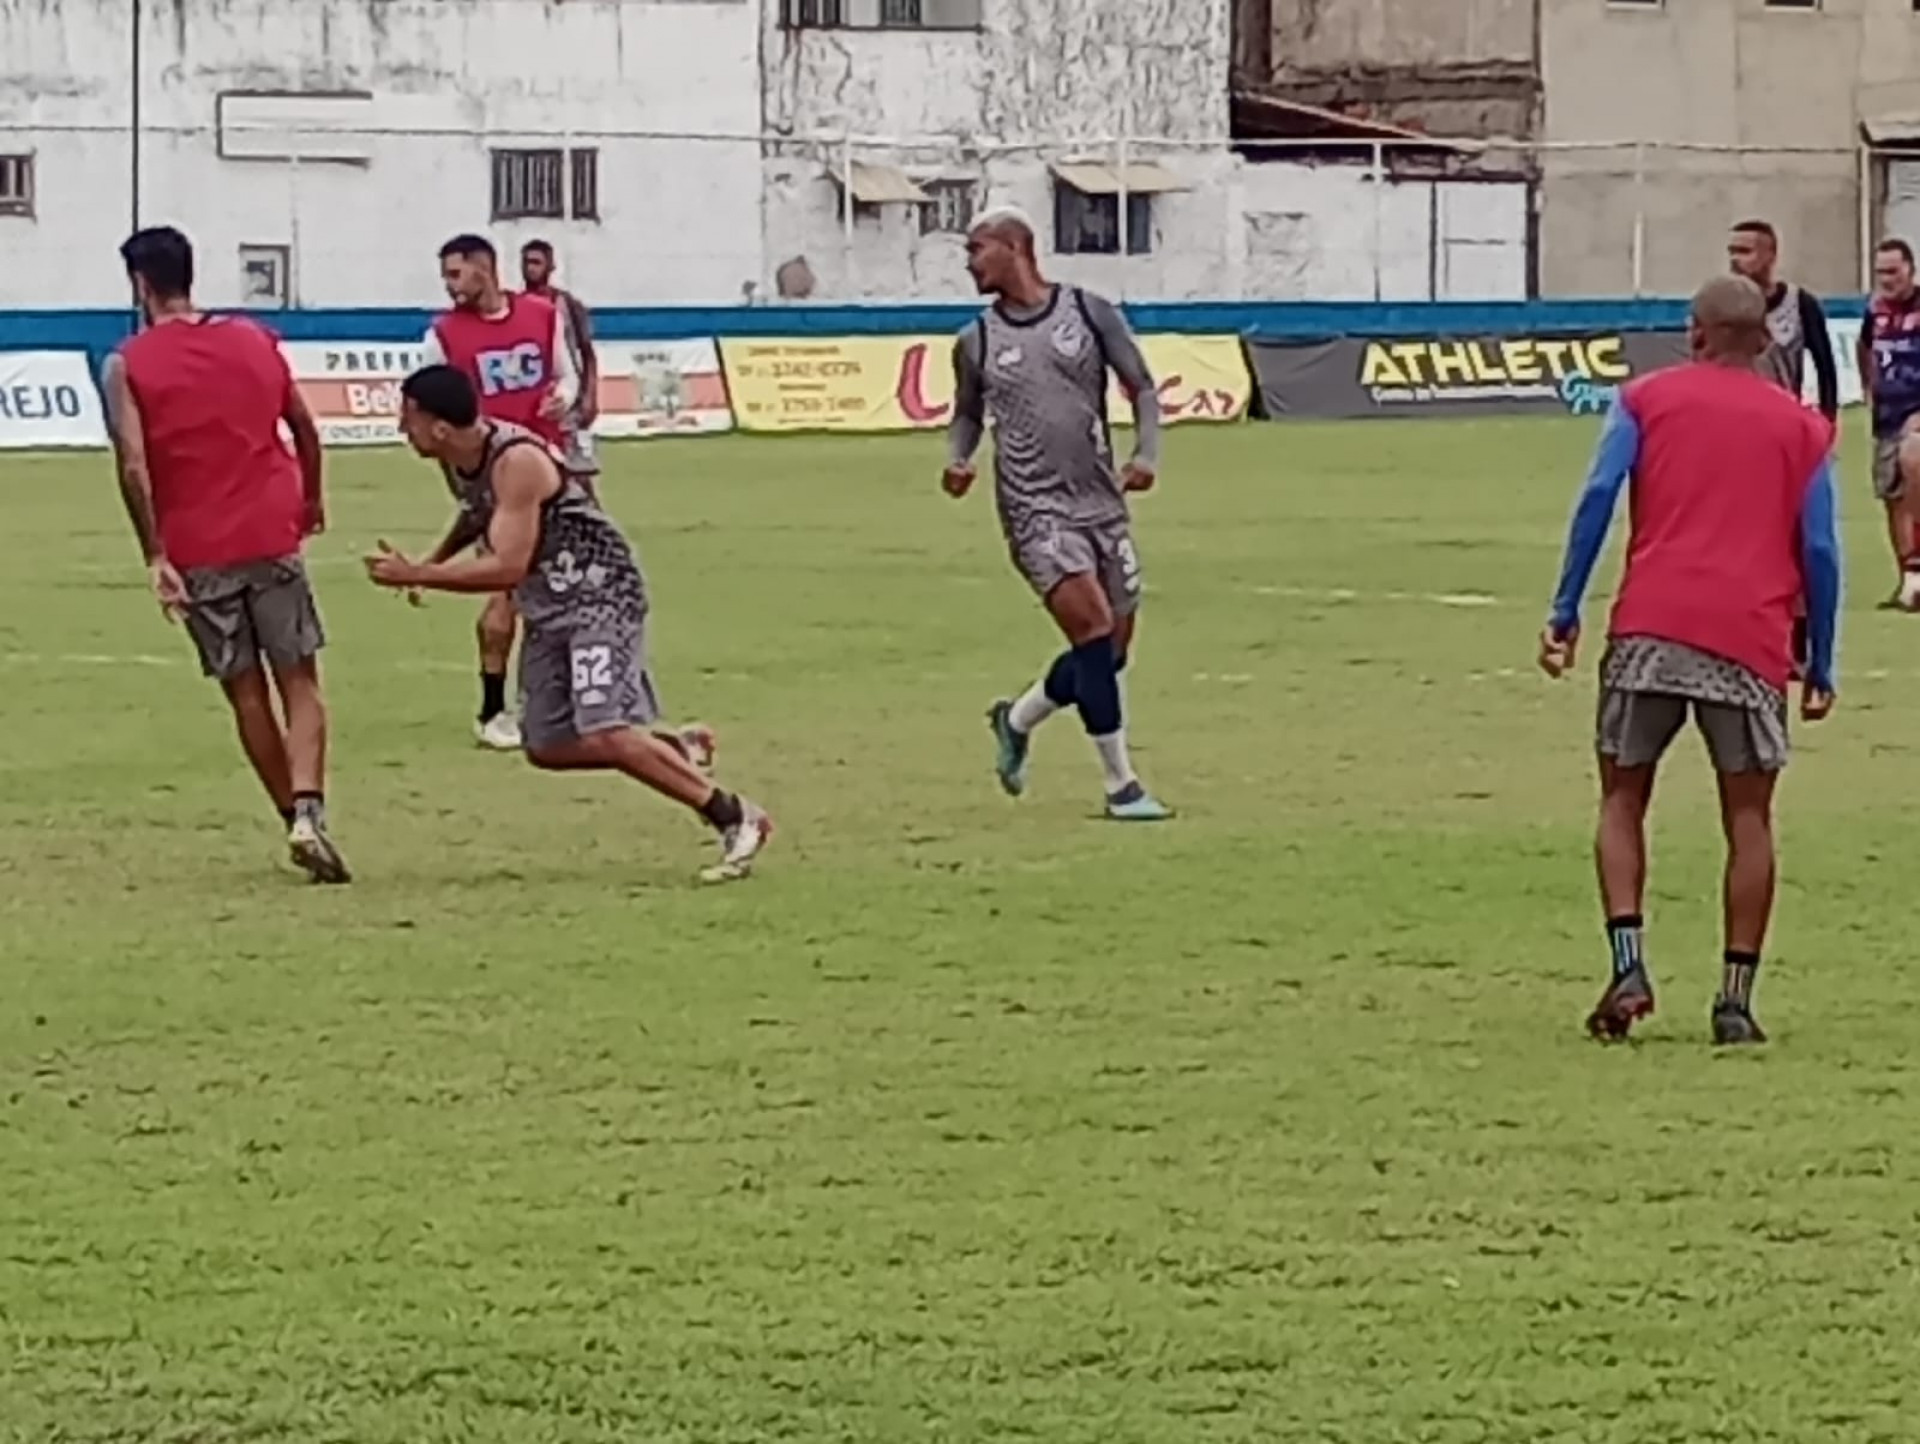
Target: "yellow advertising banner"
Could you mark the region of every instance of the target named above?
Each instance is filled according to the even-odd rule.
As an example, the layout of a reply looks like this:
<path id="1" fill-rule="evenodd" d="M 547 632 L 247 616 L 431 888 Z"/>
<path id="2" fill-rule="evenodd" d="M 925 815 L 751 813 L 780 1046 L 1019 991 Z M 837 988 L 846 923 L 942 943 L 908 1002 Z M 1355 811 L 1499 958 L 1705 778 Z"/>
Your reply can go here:
<path id="1" fill-rule="evenodd" d="M 720 342 L 722 364 L 737 426 L 742 430 L 769 432 L 816 431 L 882 432 L 942 427 L 950 420 L 954 393 L 951 336 L 889 336 L 885 337 L 725 339 Z M 1246 415 L 1253 385 L 1236 336 L 1152 334 L 1141 337 L 1142 349 L 1157 382 L 1164 417 L 1170 422 L 1237 421 Z M 1116 423 L 1130 420 L 1130 404 L 1116 381 L 1108 405 Z"/>

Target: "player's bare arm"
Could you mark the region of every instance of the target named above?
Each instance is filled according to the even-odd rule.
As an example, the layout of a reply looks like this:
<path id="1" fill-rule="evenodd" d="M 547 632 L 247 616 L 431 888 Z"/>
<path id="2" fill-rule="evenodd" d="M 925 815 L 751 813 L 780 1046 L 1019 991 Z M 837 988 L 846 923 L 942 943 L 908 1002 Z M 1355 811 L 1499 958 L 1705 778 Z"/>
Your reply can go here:
<path id="1" fill-rule="evenodd" d="M 553 462 L 542 453 L 528 446 L 501 457 L 495 464 L 493 474 L 495 505 L 487 536 L 490 553 L 462 561 L 416 562 L 387 550 L 366 559 L 369 577 L 377 584 L 398 589 L 412 588 L 474 594 L 506 592 L 520 583 L 530 571 L 539 539 L 541 508 L 560 484 Z"/>
<path id="2" fill-rule="evenodd" d="M 594 345 L 593 330 L 589 308 L 570 290 L 566 295 L 566 309 L 573 328 L 581 365 L 580 395 L 576 415 L 582 428 L 591 427 L 598 417 L 598 399 L 600 376 L 599 364 Z"/>
<path id="3" fill-rule="evenodd" d="M 946 494 L 956 498 L 965 496 L 976 477 L 973 459 L 984 435 L 985 425 L 984 389 L 979 361 L 969 345 L 969 338 L 977 334 L 970 328 L 954 342 L 953 357 L 955 392 L 953 416 L 948 429 L 948 459 L 942 482 Z"/>
<path id="4" fill-rule="evenodd" d="M 108 427 L 114 452 L 120 493 L 150 575 L 154 595 L 167 616 L 177 619 L 186 603 L 184 581 L 162 554 L 155 517 L 151 476 L 147 460 L 143 419 L 129 382 L 123 358 L 116 354 L 108 357 L 103 378 Z"/>
<path id="5" fill-rule="evenodd" d="M 1099 336 L 1110 366 L 1129 398 L 1136 426 L 1134 454 L 1122 471 L 1122 484 L 1127 491 L 1142 491 L 1150 488 L 1159 471 L 1163 416 L 1157 385 L 1137 340 L 1125 318 L 1115 305 L 1099 297 L 1087 296 L 1088 316 Z"/>
<path id="6" fill-rule="evenodd" d="M 317 426 L 303 395 L 290 379 L 281 417 L 288 429 L 299 464 L 306 507 L 305 534 L 311 536 L 324 532 L 326 525 L 324 486 L 324 450 Z"/>
<path id="7" fill-rule="evenodd" d="M 542 409 L 548 420 L 559 421 L 571 412 L 581 394 L 580 374 L 567 341 L 567 319 L 564 307 L 555 306 L 553 332 L 549 348 L 553 358 L 554 380 Z"/>
<path id="8" fill-rule="evenodd" d="M 456 514 L 447 532 L 428 558 L 429 563 L 437 565 L 451 560 L 466 551 L 486 535 L 486 529 L 475 514 L 463 506 Z"/>

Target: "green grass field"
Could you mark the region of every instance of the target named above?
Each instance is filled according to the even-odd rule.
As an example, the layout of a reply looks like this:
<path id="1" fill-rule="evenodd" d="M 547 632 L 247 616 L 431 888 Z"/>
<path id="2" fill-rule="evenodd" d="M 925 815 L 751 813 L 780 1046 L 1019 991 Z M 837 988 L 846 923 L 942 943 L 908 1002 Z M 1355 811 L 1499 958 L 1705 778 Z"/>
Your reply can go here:
<path id="1" fill-rule="evenodd" d="M 1031 679 L 1054 643 L 1003 557 L 987 503 L 939 497 L 937 439 L 668 442 L 613 451 L 607 490 L 650 565 L 660 676 L 675 710 L 722 728 L 722 773 L 774 809 L 783 833 L 752 884 L 695 888 L 708 843 L 695 825 L 628 784 L 548 776 L 470 747 L 472 605 L 444 597 L 415 612 L 365 583 L 354 558 L 377 538 L 431 540 L 445 520 L 438 476 L 393 452 L 337 458 L 332 531 L 313 552 L 332 643 L 335 829 L 362 877 L 346 892 L 299 884 L 184 640 L 152 610 L 103 458 L 0 460 L 0 1440 L 537 1444 L 1032 1440 L 1060 1444 L 1910 1440 L 1920 1302 L 1920 1068 L 1912 1041 L 1905 810 L 1919 784 L 1920 624 L 1871 611 L 1887 564 L 1851 434 L 1847 506 L 1853 577 L 1839 712 L 1805 743 L 1785 791 L 1785 885 L 1758 1009 L 1777 1040 L 1761 1054 L 1715 1055 L 1703 1040 L 1718 969 L 1718 838 L 1698 746 L 1685 746 L 1660 806 L 1651 951 L 1664 1006 L 1635 1047 L 1602 1051 L 1579 1033 L 1605 966 L 1588 866 L 1590 683 L 1546 684 L 1531 654 L 1592 423 L 1514 421 L 1180 431 L 1137 523 L 1151 591 L 1129 703 L 1142 771 L 1184 816 L 1161 830 L 1097 823 L 1097 770 L 1070 717 L 1041 736 L 1033 793 L 1016 806 L 993 788 L 982 706 Z"/>

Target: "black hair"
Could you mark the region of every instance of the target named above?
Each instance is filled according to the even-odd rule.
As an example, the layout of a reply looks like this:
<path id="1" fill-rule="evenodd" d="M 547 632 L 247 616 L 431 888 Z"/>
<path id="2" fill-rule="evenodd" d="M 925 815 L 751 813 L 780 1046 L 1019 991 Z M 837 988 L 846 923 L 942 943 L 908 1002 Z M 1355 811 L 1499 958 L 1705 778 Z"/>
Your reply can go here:
<path id="1" fill-rule="evenodd" d="M 403 397 L 421 411 L 452 426 L 464 428 L 476 424 L 479 417 L 479 399 L 473 384 L 464 372 L 450 365 L 430 365 L 414 372 L 405 379 L 401 388 Z"/>
<path id="2" fill-rule="evenodd" d="M 553 245 L 546 240 L 535 238 L 527 241 L 521 248 L 522 254 L 531 253 L 538 253 L 543 255 L 550 261 L 554 260 L 555 253 Z"/>
<path id="3" fill-rule="evenodd" d="M 1753 234 L 1764 238 L 1777 247 L 1778 243 L 1778 233 L 1771 223 L 1762 219 L 1747 219 L 1738 222 L 1730 228 L 1733 232 Z"/>
<path id="4" fill-rule="evenodd" d="M 481 235 L 467 233 L 453 237 L 442 246 L 439 252 L 439 259 L 444 261 L 451 257 L 470 258 L 478 256 L 492 262 L 498 259 L 493 244 Z"/>
<path id="5" fill-rule="evenodd" d="M 1912 246 L 1905 240 L 1898 238 L 1888 238 L 1881 241 L 1876 247 L 1876 253 L 1895 253 L 1910 266 L 1915 264 L 1915 256 Z"/>
<path id="6" fill-rule="evenodd" d="M 173 226 L 146 228 L 135 232 L 119 248 L 129 276 L 143 279 L 156 297 L 163 299 L 183 298 L 190 294 L 194 279 L 194 258 L 192 244 L 184 234 Z"/>

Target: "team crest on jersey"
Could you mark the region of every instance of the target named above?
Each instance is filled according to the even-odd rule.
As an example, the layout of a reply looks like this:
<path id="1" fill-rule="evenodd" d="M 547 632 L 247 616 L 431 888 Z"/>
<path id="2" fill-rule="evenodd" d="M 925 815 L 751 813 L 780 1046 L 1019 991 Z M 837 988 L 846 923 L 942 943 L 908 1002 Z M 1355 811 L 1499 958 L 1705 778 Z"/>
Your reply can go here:
<path id="1" fill-rule="evenodd" d="M 995 367 L 1001 369 L 1009 369 L 1019 365 L 1023 357 L 1021 347 L 1011 345 L 1004 348 L 995 355 L 994 362 Z"/>
<path id="2" fill-rule="evenodd" d="M 1066 322 L 1061 322 L 1053 328 L 1050 339 L 1055 350 L 1060 356 L 1069 359 L 1076 358 L 1084 348 L 1084 339 L 1076 328 Z"/>

